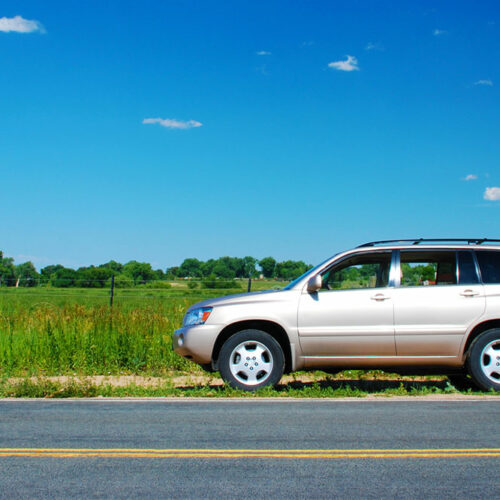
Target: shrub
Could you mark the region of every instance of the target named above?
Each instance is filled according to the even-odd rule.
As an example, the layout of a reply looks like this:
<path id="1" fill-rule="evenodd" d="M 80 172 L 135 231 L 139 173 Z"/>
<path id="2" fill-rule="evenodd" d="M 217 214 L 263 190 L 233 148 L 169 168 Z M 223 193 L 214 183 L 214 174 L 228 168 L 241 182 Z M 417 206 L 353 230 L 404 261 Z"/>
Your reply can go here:
<path id="1" fill-rule="evenodd" d="M 227 289 L 240 288 L 240 284 L 234 280 L 223 279 L 219 279 L 213 274 L 207 278 L 202 281 L 202 287 L 210 289 Z"/>

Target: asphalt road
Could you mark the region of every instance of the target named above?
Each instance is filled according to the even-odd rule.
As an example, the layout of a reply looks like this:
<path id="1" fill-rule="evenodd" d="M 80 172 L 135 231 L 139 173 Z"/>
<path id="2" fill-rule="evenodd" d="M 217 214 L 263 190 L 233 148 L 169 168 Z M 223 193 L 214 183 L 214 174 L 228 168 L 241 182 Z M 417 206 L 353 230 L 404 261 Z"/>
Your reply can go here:
<path id="1" fill-rule="evenodd" d="M 500 498 L 500 400 L 466 401 L 362 401 L 260 401 L 256 400 L 224 401 L 79 401 L 0 401 L 0 497 L 5 498 L 250 498 L 388 498 Z"/>

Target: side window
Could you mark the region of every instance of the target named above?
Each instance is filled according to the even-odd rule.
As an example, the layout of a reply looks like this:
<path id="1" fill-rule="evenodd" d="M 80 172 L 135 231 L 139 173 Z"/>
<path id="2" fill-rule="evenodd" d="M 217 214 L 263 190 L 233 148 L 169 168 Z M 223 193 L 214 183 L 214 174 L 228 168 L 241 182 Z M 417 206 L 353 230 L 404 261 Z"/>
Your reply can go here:
<path id="1" fill-rule="evenodd" d="M 457 276 L 456 253 L 447 251 L 418 251 L 410 250 L 412 251 L 401 250 L 401 286 L 424 286 L 449 285 L 457 283 Z"/>
<path id="2" fill-rule="evenodd" d="M 459 284 L 467 285 L 468 284 L 475 284 L 479 283 L 479 279 L 476 270 L 475 261 L 474 263 L 473 255 L 471 251 L 458 251 L 459 273 Z"/>
<path id="3" fill-rule="evenodd" d="M 490 251 L 483 250 L 479 251 L 476 251 L 476 254 L 481 272 L 481 275 L 483 283 L 493 284 L 494 283 L 500 283 L 500 252 L 496 251 Z"/>
<path id="4" fill-rule="evenodd" d="M 322 290 L 342 290 L 385 287 L 388 286 L 391 257 L 391 252 L 379 252 L 367 254 L 357 255 L 347 259 L 329 269 L 322 274 Z"/>

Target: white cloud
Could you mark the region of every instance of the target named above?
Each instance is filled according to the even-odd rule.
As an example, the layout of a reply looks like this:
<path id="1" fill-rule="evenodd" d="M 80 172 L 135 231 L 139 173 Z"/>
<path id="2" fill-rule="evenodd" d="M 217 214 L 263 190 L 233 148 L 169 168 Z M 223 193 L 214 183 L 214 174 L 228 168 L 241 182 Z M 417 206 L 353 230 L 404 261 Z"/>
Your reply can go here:
<path id="1" fill-rule="evenodd" d="M 202 123 L 194 120 L 181 121 L 174 119 L 151 118 L 147 118 L 142 121 L 143 124 L 159 124 L 160 126 L 172 129 L 189 129 L 203 126 Z"/>
<path id="2" fill-rule="evenodd" d="M 25 33 L 29 33 L 37 31 L 41 33 L 45 33 L 46 32 L 42 24 L 35 20 L 27 20 L 20 16 L 16 16 L 12 18 L 4 17 L 0 18 L 0 32 L 10 32 Z"/>
<path id="3" fill-rule="evenodd" d="M 469 174 L 463 179 L 466 181 L 478 180 L 477 179 L 477 175 L 473 174 Z"/>
<path id="4" fill-rule="evenodd" d="M 378 51 L 382 51 L 384 50 L 384 46 L 381 43 L 377 42 L 367 42 L 369 43 L 365 46 L 365 50 L 369 51 L 372 50 Z"/>
<path id="5" fill-rule="evenodd" d="M 271 52 L 262 50 L 263 51 L 260 51 L 256 52 L 257 55 L 262 56 L 267 56 L 272 54 Z"/>
<path id="6" fill-rule="evenodd" d="M 484 199 L 487 200 L 492 201 L 496 201 L 500 200 L 500 187 L 487 187 L 484 194 Z"/>
<path id="7" fill-rule="evenodd" d="M 444 35 L 448 33 L 448 31 L 439 29 L 434 29 L 433 31 L 433 35 L 435 36 L 439 36 Z"/>
<path id="8" fill-rule="evenodd" d="M 479 80 L 475 82 L 474 81 L 474 85 L 480 85 L 489 86 L 493 86 L 493 81 L 490 79 L 481 79 L 483 80 Z"/>
<path id="9" fill-rule="evenodd" d="M 353 56 L 349 55 L 346 55 L 347 59 L 345 61 L 341 61 L 329 62 L 328 67 L 336 69 L 342 71 L 346 71 L 351 72 L 349 71 L 359 70 L 357 58 Z"/>

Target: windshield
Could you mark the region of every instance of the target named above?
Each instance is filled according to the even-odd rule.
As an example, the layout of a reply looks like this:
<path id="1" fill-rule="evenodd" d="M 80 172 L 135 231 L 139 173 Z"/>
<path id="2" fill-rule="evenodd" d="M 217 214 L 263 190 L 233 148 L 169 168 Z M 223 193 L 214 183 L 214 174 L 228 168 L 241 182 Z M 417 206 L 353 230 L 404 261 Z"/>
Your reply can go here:
<path id="1" fill-rule="evenodd" d="M 314 274 L 316 270 L 322 266 L 327 262 L 329 261 L 338 254 L 338 253 L 331 257 L 321 262 L 321 263 L 310 269 L 283 288 L 285 290 L 289 290 L 293 288 L 296 284 L 307 276 L 310 275 Z"/>

